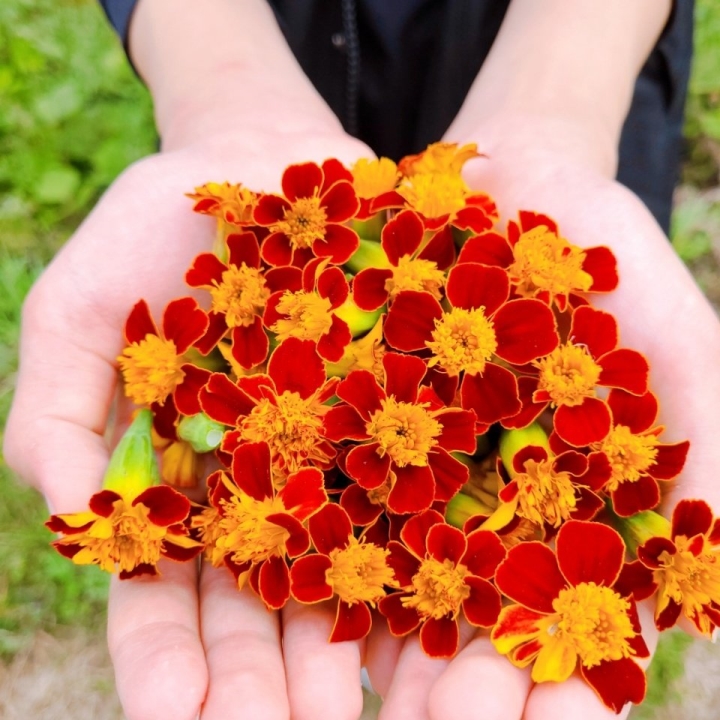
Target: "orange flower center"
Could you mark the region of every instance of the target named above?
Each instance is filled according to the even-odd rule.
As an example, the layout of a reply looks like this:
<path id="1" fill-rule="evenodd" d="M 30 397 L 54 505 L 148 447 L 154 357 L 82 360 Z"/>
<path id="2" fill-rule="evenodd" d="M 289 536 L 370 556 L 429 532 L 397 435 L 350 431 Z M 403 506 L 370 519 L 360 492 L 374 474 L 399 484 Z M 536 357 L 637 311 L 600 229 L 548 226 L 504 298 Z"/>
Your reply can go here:
<path id="1" fill-rule="evenodd" d="M 402 604 L 407 607 L 414 608 L 421 617 L 439 619 L 449 615 L 456 618 L 460 611 L 462 603 L 470 595 L 471 589 L 464 581 L 469 572 L 463 564 L 454 565 L 450 559 L 441 562 L 433 558 L 428 558 L 423 561 L 418 571 L 412 578 L 412 584 L 413 594 L 402 599 Z"/>
<path id="2" fill-rule="evenodd" d="M 525 462 L 525 472 L 517 475 L 514 479 L 518 485 L 518 502 L 517 515 L 539 525 L 546 523 L 558 528 L 564 521 L 569 519 L 576 506 L 575 490 L 568 472 L 554 472 L 552 459 L 540 462 L 530 459 Z"/>
<path id="3" fill-rule="evenodd" d="M 592 358 L 585 347 L 568 343 L 558 347 L 549 355 L 533 363 L 540 369 L 538 389 L 549 393 L 553 406 L 560 405 L 575 406 L 581 404 L 586 397 L 594 397 L 595 393 L 594 389 L 600 376 L 601 368 Z"/>
<path id="4" fill-rule="evenodd" d="M 408 254 L 399 259 L 398 266 L 392 269 L 394 274 L 385 282 L 385 289 L 389 295 L 390 299 L 394 299 L 401 291 L 425 291 L 430 293 L 438 300 L 442 297 L 441 290 L 445 281 L 444 271 L 439 270 L 435 262 L 419 258 L 413 259 Z"/>
<path id="5" fill-rule="evenodd" d="M 437 443 L 437 437 L 442 433 L 442 425 L 427 411 L 428 404 L 415 404 L 396 401 L 392 396 L 381 401 L 382 409 L 375 412 L 366 425 L 367 433 L 379 444 L 378 453 L 383 458 L 387 453 L 397 466 L 404 467 L 408 465 L 428 466 L 428 454 Z"/>
<path id="6" fill-rule="evenodd" d="M 223 272 L 221 282 L 210 290 L 212 298 L 212 309 L 215 313 L 224 314 L 228 327 L 248 326 L 252 324 L 256 315 L 263 309 L 270 294 L 270 290 L 266 286 L 264 278 L 259 270 L 243 264 L 241 267 L 231 266 Z"/>
<path id="7" fill-rule="evenodd" d="M 429 366 L 439 365 L 451 376 L 456 376 L 463 371 L 473 374 L 482 374 L 487 361 L 491 359 L 497 348 L 497 340 L 493 322 L 484 314 L 484 307 L 473 309 L 454 308 L 435 321 L 435 328 L 432 333 L 432 340 L 425 343 L 434 356 L 429 362 Z"/>
<path id="8" fill-rule="evenodd" d="M 274 470 L 283 478 L 309 464 L 317 463 L 322 464 L 326 463 L 329 457 L 323 448 L 324 442 L 321 436 L 323 425 L 320 415 L 323 410 L 314 397 L 304 399 L 296 392 L 285 391 L 282 395 L 277 396 L 274 403 L 264 397 L 241 422 L 240 429 L 242 439 L 252 442 L 267 442 L 270 448 Z"/>
<path id="9" fill-rule="evenodd" d="M 153 334 L 148 334 L 144 339 L 125 348 L 118 360 L 126 386 L 125 391 L 134 403 L 141 405 L 147 405 L 157 402 L 163 404 L 168 396 L 184 378 L 184 372 L 182 371 L 183 357 L 178 355 L 176 347 L 172 341 L 163 339 Z"/>
<path id="10" fill-rule="evenodd" d="M 142 564 L 156 565 L 160 559 L 163 540 L 167 533 L 167 528 L 155 525 L 148 518 L 148 509 L 141 502 L 134 506 L 128 501 L 119 498 L 113 505 L 113 511 L 109 518 L 97 517 L 92 526 L 80 535 L 72 535 L 64 539 L 74 544 L 79 544 L 83 547 L 72 559 L 77 564 L 97 564 L 106 572 L 115 572 L 116 566 L 121 571 L 130 571 Z"/>
<path id="11" fill-rule="evenodd" d="M 712 602 L 720 603 L 720 563 L 717 555 L 706 540 L 699 555 L 694 554 L 687 548 L 693 538 L 679 536 L 675 538 L 676 554 L 662 552 L 659 559 L 663 566 L 653 571 L 654 578 L 658 584 L 658 604 L 656 610 L 656 615 L 662 612 L 667 606 L 670 600 L 682 606 L 684 614 L 691 619 L 700 623 L 701 632 L 709 635 L 712 630 L 711 622 L 702 609 Z"/>
<path id="12" fill-rule="evenodd" d="M 610 461 L 612 472 L 610 479 L 604 489 L 610 492 L 616 490 L 620 483 L 627 482 L 636 482 L 655 461 L 658 453 L 658 439 L 654 434 L 638 435 L 632 433 L 628 427 L 621 425 L 616 425 L 611 431 L 605 440 L 592 446 L 596 450 L 604 452 Z"/>
<path id="13" fill-rule="evenodd" d="M 553 601 L 553 608 L 556 614 L 549 617 L 543 623 L 548 636 L 545 642 L 558 642 L 566 645 L 576 653 L 585 667 L 594 667 L 606 661 L 616 661 L 634 654 L 628 641 L 636 635 L 629 615 L 630 602 L 612 589 L 592 583 L 583 582 L 576 586 L 563 589 Z"/>
<path id="14" fill-rule="evenodd" d="M 316 342 L 329 331 L 332 325 L 332 310 L 330 301 L 314 293 L 308 293 L 304 291 L 292 292 L 286 291 L 277 305 L 277 311 L 287 317 L 278 319 L 270 329 L 277 334 L 279 343 L 292 336 L 303 340 L 312 340 Z"/>
<path id="15" fill-rule="evenodd" d="M 289 238 L 293 248 L 307 248 L 312 246 L 315 240 L 324 239 L 327 220 L 327 212 L 320 206 L 320 197 L 314 197 L 297 199 L 289 210 L 285 211 L 283 220 L 275 224 L 271 229 L 283 233 Z"/>
<path id="16" fill-rule="evenodd" d="M 329 556 L 333 566 L 326 572 L 326 580 L 340 599 L 351 605 L 358 602 L 367 602 L 374 606 L 385 594 L 385 586 L 397 587 L 393 571 L 387 564 L 389 551 L 372 543 L 359 542 L 356 538 L 350 536 L 348 545 L 344 548 L 337 548 L 331 551 Z"/>
<path id="17" fill-rule="evenodd" d="M 220 515 L 215 507 L 205 507 L 199 514 L 192 516 L 191 521 L 191 527 L 198 530 L 200 538 L 205 546 L 205 558 L 215 567 L 221 567 L 224 563 L 225 550 L 217 545 L 218 539 L 222 537 L 224 533 L 220 526 Z"/>
<path id="18" fill-rule="evenodd" d="M 279 498 L 269 498 L 259 501 L 233 488 L 234 493 L 230 500 L 221 500 L 223 515 L 219 522 L 218 536 L 215 541 L 216 548 L 225 555 L 229 554 L 234 562 L 240 564 L 247 562 L 259 563 L 274 556 L 285 556 L 285 543 L 290 533 L 284 528 L 267 520 L 268 515 L 287 512 Z"/>
<path id="19" fill-rule="evenodd" d="M 400 176 L 396 164 L 391 160 L 385 157 L 374 160 L 363 158 L 357 161 L 352 168 L 353 180 L 353 186 L 358 197 L 365 199 L 373 198 L 390 191 L 394 189 Z"/>
<path id="20" fill-rule="evenodd" d="M 428 218 L 436 218 L 448 215 L 453 215 L 465 206 L 465 198 L 467 194 L 467 186 L 460 175 L 450 173 L 440 174 L 420 173 L 404 179 L 397 191 L 411 208 Z"/>
<path id="21" fill-rule="evenodd" d="M 548 292 L 552 295 L 566 295 L 571 292 L 588 291 L 594 279 L 582 269 L 586 254 L 578 247 L 571 244 L 565 239 L 552 232 L 546 226 L 540 226 L 522 234 L 514 247 L 514 261 L 508 270 L 511 281 L 516 284 L 518 294 L 524 297 L 533 297 L 539 292 Z"/>

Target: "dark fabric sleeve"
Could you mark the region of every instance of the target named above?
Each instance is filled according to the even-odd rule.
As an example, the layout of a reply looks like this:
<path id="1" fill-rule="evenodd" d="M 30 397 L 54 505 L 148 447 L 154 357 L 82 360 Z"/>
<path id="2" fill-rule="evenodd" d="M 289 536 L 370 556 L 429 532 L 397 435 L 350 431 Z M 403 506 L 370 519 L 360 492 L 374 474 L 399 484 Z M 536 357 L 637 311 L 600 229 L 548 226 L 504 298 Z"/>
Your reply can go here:
<path id="1" fill-rule="evenodd" d="M 121 39 L 125 48 L 127 49 L 128 34 L 130 19 L 135 6 L 139 0 L 99 0 L 110 22 Z"/>

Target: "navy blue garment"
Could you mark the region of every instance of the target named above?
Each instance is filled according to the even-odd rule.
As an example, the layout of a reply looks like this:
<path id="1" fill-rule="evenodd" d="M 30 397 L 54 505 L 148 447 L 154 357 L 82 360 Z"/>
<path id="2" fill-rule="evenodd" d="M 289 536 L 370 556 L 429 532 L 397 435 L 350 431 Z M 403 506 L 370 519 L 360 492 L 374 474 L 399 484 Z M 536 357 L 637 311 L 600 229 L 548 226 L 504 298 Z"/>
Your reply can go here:
<path id="1" fill-rule="evenodd" d="M 348 131 L 363 140 L 378 154 L 397 159 L 440 139 L 458 112 L 498 32 L 510 0 L 269 0 L 287 41 L 305 72 Z M 681 157 L 683 117 L 692 48 L 693 0 L 675 0 L 673 14 L 640 74 L 620 142 L 618 180 L 640 196 L 667 233 L 669 226 L 673 190 L 678 178 Z M 111 20 L 124 40 L 133 0 L 101 0 Z"/>

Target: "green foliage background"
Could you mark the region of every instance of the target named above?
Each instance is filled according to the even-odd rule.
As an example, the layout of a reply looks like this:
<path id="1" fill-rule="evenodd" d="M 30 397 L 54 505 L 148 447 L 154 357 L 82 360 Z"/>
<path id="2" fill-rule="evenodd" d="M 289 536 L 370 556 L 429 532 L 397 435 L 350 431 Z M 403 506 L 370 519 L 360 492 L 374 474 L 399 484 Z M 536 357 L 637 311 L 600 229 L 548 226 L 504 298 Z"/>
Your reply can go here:
<path id="1" fill-rule="evenodd" d="M 23 298 L 44 265 L 92 207 L 101 193 L 127 165 L 157 148 L 149 96 L 129 68 L 121 48 L 94 0 L 1 0 L 0 5 L 0 428 L 7 417 L 15 378 L 20 312 Z M 107 579 L 93 568 L 78 568 L 49 550 L 49 535 L 42 526 L 47 511 L 35 492 L 17 485 L 0 458 L 0 656 L 10 658 L 35 631 L 64 625 L 103 626 Z M 720 206 L 702 193 L 717 184 L 720 151 L 720 4 L 715 0 L 698 0 L 695 62 L 688 106 L 686 183 L 696 188 L 676 212 L 672 239 L 683 258 L 693 262 L 708 255 L 712 236 L 720 237 Z M 680 655 L 687 642 L 670 635 L 653 667 L 653 703 L 662 704 L 669 679 L 681 671 Z"/>

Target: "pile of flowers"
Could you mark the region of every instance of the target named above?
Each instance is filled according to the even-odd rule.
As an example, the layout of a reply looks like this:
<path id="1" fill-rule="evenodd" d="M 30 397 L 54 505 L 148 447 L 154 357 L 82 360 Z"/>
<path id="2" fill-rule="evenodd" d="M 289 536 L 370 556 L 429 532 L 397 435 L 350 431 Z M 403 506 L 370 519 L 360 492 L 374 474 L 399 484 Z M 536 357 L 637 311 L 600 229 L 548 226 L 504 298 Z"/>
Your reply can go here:
<path id="1" fill-rule="evenodd" d="M 529 210 L 501 224 L 493 198 L 470 189 L 461 177 L 464 164 L 479 157 L 475 147 L 439 143 L 396 164 L 387 159 L 362 160 L 349 169 L 336 160 L 290 165 L 282 175 L 282 194 L 256 192 L 240 185 L 209 183 L 191 194 L 195 211 L 217 219 L 215 250 L 196 256 L 185 277 L 194 294 L 170 302 L 156 322 L 143 299 L 131 311 L 124 330 L 127 345 L 118 359 L 126 394 L 140 409 L 112 458 L 104 487 L 81 513 L 52 516 L 47 527 L 62 534 L 54 546 L 75 563 L 93 563 L 124 578 L 157 574 L 160 558 L 184 562 L 200 556 L 233 574 L 239 589 L 249 586 L 274 611 L 292 599 L 301 603 L 333 602 L 338 609 L 330 641 L 356 640 L 367 635 L 373 622 L 385 622 L 396 637 L 419 631 L 422 648 L 431 657 L 450 658 L 459 650 L 458 619 L 489 630 L 494 647 L 518 667 L 532 666 L 533 681 L 563 681 L 577 670 L 614 711 L 645 696 L 645 675 L 637 661 L 647 656 L 635 603 L 653 597 L 656 627 L 664 631 L 685 616 L 706 636 L 720 623 L 720 523 L 702 500 L 680 502 L 669 523 L 656 512 L 665 487 L 683 468 L 690 443 L 665 441 L 644 355 L 622 345 L 614 316 L 591 305 L 595 294 L 612 292 L 619 282 L 615 258 L 607 247 L 580 248 L 565 238 L 552 218 Z M 176 489 L 207 482 L 207 502 L 194 504 Z"/>

